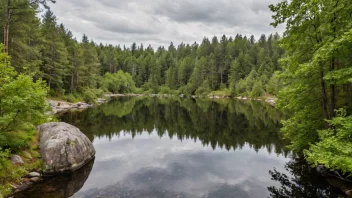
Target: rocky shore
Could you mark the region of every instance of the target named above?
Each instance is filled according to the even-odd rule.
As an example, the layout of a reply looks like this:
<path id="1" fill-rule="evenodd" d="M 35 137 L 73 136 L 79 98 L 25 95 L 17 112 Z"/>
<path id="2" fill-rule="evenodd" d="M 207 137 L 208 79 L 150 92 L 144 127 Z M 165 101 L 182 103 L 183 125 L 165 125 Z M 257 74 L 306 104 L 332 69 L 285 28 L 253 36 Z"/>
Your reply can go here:
<path id="1" fill-rule="evenodd" d="M 58 100 L 53 100 L 49 99 L 47 101 L 49 105 L 52 109 L 52 111 L 46 113 L 49 114 L 54 114 L 70 110 L 83 110 L 88 108 L 94 106 L 94 105 L 83 102 L 72 103 L 64 101 Z M 97 104 L 101 104 L 107 102 L 107 99 L 102 98 L 98 98 L 96 101 Z"/>
<path id="2" fill-rule="evenodd" d="M 274 101 L 277 100 L 273 97 L 263 98 L 265 99 L 259 98 L 254 99 L 246 97 L 245 97 L 239 96 L 241 97 L 236 97 L 236 99 L 243 100 L 252 100 L 263 101 L 273 106 L 276 106 L 276 102 Z"/>

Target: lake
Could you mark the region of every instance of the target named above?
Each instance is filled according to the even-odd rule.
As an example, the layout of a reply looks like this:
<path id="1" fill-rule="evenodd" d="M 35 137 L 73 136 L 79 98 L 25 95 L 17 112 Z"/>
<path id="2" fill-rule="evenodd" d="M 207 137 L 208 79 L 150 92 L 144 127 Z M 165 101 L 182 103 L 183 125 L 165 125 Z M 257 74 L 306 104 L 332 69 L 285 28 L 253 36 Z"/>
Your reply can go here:
<path id="1" fill-rule="evenodd" d="M 82 112 L 68 112 L 60 115 L 58 119 L 78 127 L 86 134 L 93 143 L 96 150 L 96 159 L 75 173 L 47 179 L 15 197 L 67 197 L 71 196 L 77 198 L 120 197 L 135 198 L 139 197 L 156 198 L 168 197 L 183 198 L 224 198 L 231 197 L 252 198 L 275 197 L 338 197 L 338 191 L 330 186 L 326 181 L 303 161 L 292 154 L 286 147 L 288 142 L 283 140 L 279 131 L 280 127 L 280 121 L 287 116 L 270 105 L 260 102 L 223 99 L 212 100 L 208 99 L 197 99 L 133 97 L 131 98 L 117 98 L 107 103 L 86 110 Z"/>

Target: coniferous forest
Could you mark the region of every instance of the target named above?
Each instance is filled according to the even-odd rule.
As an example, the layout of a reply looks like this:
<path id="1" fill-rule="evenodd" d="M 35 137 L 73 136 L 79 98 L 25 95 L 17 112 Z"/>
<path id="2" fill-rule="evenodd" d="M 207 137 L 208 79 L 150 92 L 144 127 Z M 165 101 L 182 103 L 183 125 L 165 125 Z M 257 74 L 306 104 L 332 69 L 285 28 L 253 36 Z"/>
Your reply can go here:
<path id="1" fill-rule="evenodd" d="M 172 95 L 199 96 L 217 95 L 233 97 L 243 96 L 254 98 L 272 96 L 277 98 L 277 107 L 289 113 L 290 117 L 284 122 L 281 130 L 285 138 L 291 142 L 289 148 L 295 152 L 301 154 L 313 166 L 324 165 L 329 169 L 338 171 L 340 177 L 348 180 L 352 171 L 352 28 L 352 0 L 301 0 L 283 1 L 275 5 L 268 5 L 272 12 L 272 26 L 276 27 L 281 24 L 287 27 L 282 35 L 275 33 L 258 37 L 238 34 L 210 38 L 204 37 L 201 42 L 175 44 L 154 48 L 146 43 L 136 43 L 132 41 L 130 46 L 98 43 L 83 34 L 81 38 L 74 37 L 72 32 L 63 24 L 59 24 L 56 16 L 49 8 L 56 5 L 53 0 L 0 0 L 0 24 L 5 30 L 0 32 L 1 43 L 0 50 L 0 150 L 0 163 L 12 152 L 28 146 L 28 136 L 33 135 L 33 126 L 48 120 L 45 115 L 47 97 L 59 97 L 69 101 L 83 100 L 91 102 L 106 93 L 168 94 Z M 14 135 L 13 131 L 19 131 L 20 136 Z"/>
<path id="2" fill-rule="evenodd" d="M 256 40 L 253 35 L 249 37 L 238 34 L 232 37 L 224 35 L 222 37 L 204 38 L 201 43 L 182 43 L 176 47 L 171 41 L 170 46 L 161 46 L 155 49 L 147 45 L 133 43 L 129 46 L 115 46 L 107 44 L 96 43 L 85 34 L 80 38 L 74 38 L 71 31 L 65 28 L 64 24 L 58 24 L 56 16 L 50 9 L 45 11 L 41 18 L 36 17 L 39 9 L 38 3 L 27 1 L 13 1 L 15 9 L 11 10 L 12 14 L 9 34 L 8 53 L 11 57 L 11 64 L 17 72 L 31 76 L 35 79 L 43 79 L 50 90 L 50 95 L 84 94 L 86 92 L 95 92 L 99 89 L 116 93 L 171 93 L 191 95 L 207 94 L 215 90 L 223 90 L 226 94 L 237 95 L 246 95 L 256 97 L 266 94 L 276 94 L 280 85 L 279 80 L 273 75 L 276 71 L 280 71 L 281 67 L 278 60 L 283 56 L 284 50 L 279 46 L 280 34 L 263 35 Z M 122 76 L 127 79 L 118 83 Z"/>

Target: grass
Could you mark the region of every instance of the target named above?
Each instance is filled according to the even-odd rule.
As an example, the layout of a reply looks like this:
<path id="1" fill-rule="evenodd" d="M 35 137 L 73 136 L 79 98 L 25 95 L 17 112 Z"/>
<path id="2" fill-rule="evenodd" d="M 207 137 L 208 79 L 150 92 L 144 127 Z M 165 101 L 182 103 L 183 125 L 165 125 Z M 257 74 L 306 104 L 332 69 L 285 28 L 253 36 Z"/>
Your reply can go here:
<path id="1" fill-rule="evenodd" d="M 33 127 L 26 132 L 22 131 L 18 131 L 12 132 L 14 136 L 26 142 L 26 146 L 20 145 L 20 147 L 13 147 L 13 144 L 11 150 L 15 151 L 10 153 L 10 149 L 4 150 L 0 150 L 0 198 L 5 197 L 11 193 L 13 187 L 20 183 L 22 177 L 32 171 L 40 171 L 42 167 L 42 162 L 38 145 L 39 138 L 39 134 Z M 15 165 L 11 164 L 10 157 L 15 154 L 20 156 L 24 162 L 24 165 L 20 166 L 21 165 Z"/>

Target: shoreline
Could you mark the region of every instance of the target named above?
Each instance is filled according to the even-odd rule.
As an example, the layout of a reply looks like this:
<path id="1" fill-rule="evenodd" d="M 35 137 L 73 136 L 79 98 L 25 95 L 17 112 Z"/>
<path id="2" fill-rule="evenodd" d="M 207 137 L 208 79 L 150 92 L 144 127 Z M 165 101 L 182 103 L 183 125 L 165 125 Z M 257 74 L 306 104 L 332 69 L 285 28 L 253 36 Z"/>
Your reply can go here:
<path id="1" fill-rule="evenodd" d="M 100 98 L 96 99 L 96 103 L 94 104 L 89 104 L 83 101 L 74 103 L 63 100 L 48 99 L 47 101 L 49 105 L 52 109 L 51 111 L 46 112 L 46 114 L 53 115 L 55 114 L 72 110 L 82 111 L 90 107 L 91 107 L 105 103 L 109 101 L 109 98 L 120 97 L 163 97 L 167 98 L 172 97 L 178 97 L 183 98 L 186 96 L 182 94 L 181 95 L 163 94 L 135 94 L 131 93 L 129 94 L 106 94 L 105 93 L 104 98 Z M 219 95 L 209 95 L 204 97 L 200 96 L 192 95 L 191 98 L 197 98 L 220 99 L 231 99 L 249 101 L 261 101 L 266 103 L 274 107 L 276 106 L 276 98 L 274 97 L 264 97 L 256 98 L 244 97 L 240 96 L 238 97 L 234 97 Z"/>

